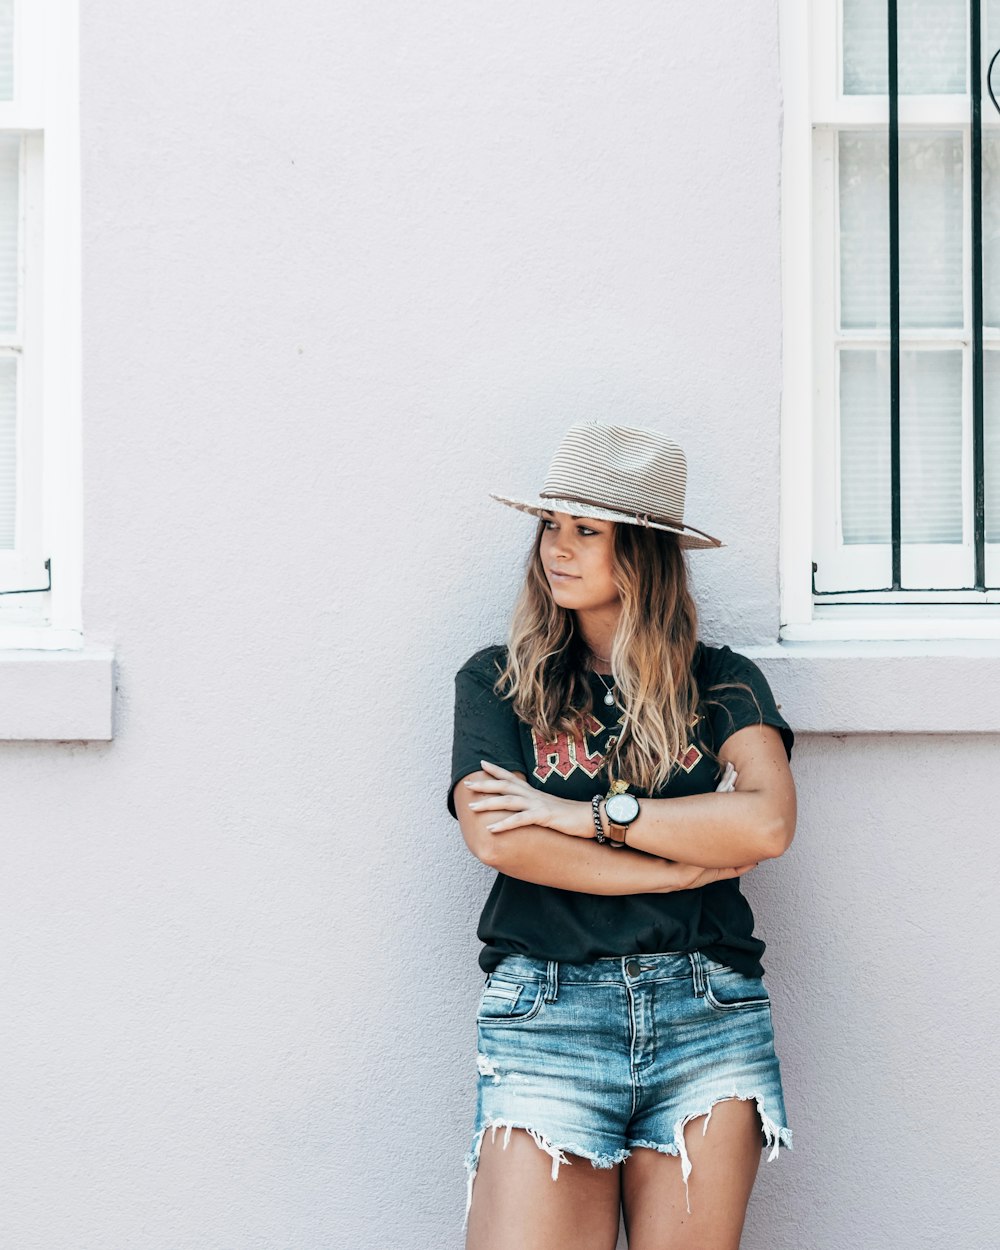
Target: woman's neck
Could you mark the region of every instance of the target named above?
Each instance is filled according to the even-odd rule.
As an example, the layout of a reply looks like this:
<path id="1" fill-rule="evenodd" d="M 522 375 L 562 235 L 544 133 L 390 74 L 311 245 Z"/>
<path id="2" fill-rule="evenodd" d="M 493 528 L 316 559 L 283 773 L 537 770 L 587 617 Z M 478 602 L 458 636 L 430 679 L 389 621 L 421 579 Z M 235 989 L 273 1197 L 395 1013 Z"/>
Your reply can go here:
<path id="1" fill-rule="evenodd" d="M 591 668 L 606 675 L 611 673 L 610 661 L 612 648 L 618 622 L 618 612 L 613 615 L 608 613 L 592 614 L 577 612 L 576 617 L 577 630 L 589 655 Z"/>

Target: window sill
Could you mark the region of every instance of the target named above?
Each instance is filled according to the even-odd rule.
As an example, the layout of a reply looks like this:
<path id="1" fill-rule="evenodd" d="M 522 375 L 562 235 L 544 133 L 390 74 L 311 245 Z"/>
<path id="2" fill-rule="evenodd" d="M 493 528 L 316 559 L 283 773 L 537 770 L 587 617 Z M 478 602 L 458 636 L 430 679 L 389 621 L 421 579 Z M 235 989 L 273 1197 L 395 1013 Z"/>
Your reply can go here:
<path id="1" fill-rule="evenodd" d="M 781 643 L 825 641 L 850 643 L 863 640 L 896 641 L 991 639 L 1000 641 L 1000 605 L 986 604 L 972 606 L 954 605 L 943 611 L 941 604 L 916 604 L 898 605 L 882 604 L 878 605 L 841 605 L 837 607 L 816 607 L 813 619 L 807 622 L 783 625 L 779 631 Z"/>
<path id="2" fill-rule="evenodd" d="M 1000 638 L 951 638 L 934 639 L 784 640 L 769 646 L 732 647 L 757 662 L 767 678 L 784 715 L 797 733 L 839 734 L 914 733 L 1000 733 Z"/>
<path id="3" fill-rule="evenodd" d="M 0 740 L 111 740 L 113 736 L 113 709 L 115 682 L 113 650 L 101 647 L 85 647 L 80 650 L 56 650 L 0 649 Z"/>

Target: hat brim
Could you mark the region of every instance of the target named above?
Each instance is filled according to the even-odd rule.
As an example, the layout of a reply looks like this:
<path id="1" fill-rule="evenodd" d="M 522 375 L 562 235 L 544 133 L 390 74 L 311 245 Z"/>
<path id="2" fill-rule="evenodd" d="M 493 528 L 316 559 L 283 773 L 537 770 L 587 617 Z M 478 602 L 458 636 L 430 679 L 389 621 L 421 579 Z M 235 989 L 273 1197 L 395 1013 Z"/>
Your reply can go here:
<path id="1" fill-rule="evenodd" d="M 490 492 L 490 497 L 504 504 L 539 517 L 545 512 L 565 512 L 571 515 L 582 516 L 628 524 L 647 526 L 673 533 L 678 536 L 678 545 L 684 548 L 712 549 L 727 546 L 722 541 L 687 526 L 680 528 L 670 524 L 653 521 L 640 521 L 636 515 L 621 512 L 588 504 L 583 506 L 579 501 L 550 498 L 531 500 L 520 500 Z"/>

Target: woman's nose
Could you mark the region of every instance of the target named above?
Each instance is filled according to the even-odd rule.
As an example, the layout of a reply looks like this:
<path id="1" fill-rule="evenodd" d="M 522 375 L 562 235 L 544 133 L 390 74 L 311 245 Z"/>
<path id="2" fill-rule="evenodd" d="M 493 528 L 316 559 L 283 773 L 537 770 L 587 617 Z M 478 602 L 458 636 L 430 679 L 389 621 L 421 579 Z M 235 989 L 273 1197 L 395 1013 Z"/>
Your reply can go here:
<path id="1" fill-rule="evenodd" d="M 571 554 L 568 544 L 561 535 L 554 535 L 551 550 L 553 557 L 557 559 L 568 558 Z"/>

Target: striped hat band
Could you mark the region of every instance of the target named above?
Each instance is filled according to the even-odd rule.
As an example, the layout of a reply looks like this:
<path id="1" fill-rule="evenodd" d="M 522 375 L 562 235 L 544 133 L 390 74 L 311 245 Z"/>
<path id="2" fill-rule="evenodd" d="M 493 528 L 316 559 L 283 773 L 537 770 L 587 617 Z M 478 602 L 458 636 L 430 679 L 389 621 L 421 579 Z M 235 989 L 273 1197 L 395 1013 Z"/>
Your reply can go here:
<path id="1" fill-rule="evenodd" d="M 493 499 L 537 516 L 549 511 L 658 528 L 677 534 L 680 547 L 712 548 L 725 546 L 720 540 L 684 522 L 687 469 L 685 453 L 677 443 L 654 429 L 579 423 L 571 426 L 553 457 L 541 491 L 536 498 L 524 500 L 491 493 Z"/>

